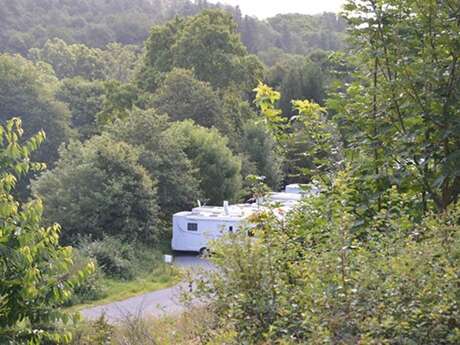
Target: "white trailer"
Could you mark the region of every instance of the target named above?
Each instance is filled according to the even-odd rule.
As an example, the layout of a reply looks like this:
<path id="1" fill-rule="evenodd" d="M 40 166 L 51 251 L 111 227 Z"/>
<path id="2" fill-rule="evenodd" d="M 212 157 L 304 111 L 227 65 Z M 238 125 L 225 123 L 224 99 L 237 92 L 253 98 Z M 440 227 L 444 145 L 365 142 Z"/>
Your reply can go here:
<path id="1" fill-rule="evenodd" d="M 192 211 L 185 211 L 174 214 L 173 219 L 173 225 L 172 248 L 175 251 L 181 251 L 202 252 L 208 248 L 208 242 L 219 238 L 229 232 L 234 232 L 239 230 L 243 227 L 251 226 L 248 221 L 248 218 L 255 213 L 266 208 L 266 207 L 275 205 L 276 209 L 274 210 L 277 217 L 283 217 L 291 210 L 292 210 L 305 194 L 298 185 L 291 185 L 286 187 L 286 192 L 271 193 L 260 201 L 260 203 L 250 204 L 240 204 L 228 206 L 228 202 L 225 201 L 223 206 L 207 206 L 194 208 Z"/>
<path id="2" fill-rule="evenodd" d="M 185 211 L 174 214 L 173 219 L 173 228 L 172 249 L 175 251 L 185 251 L 202 252 L 208 248 L 208 241 L 217 239 L 226 233 L 238 231 L 243 227 L 247 225 L 247 218 L 255 212 L 257 208 L 254 204 L 242 204 L 229 206 L 226 202 L 223 207 L 209 206 L 199 207 L 195 208 L 191 211 Z"/>

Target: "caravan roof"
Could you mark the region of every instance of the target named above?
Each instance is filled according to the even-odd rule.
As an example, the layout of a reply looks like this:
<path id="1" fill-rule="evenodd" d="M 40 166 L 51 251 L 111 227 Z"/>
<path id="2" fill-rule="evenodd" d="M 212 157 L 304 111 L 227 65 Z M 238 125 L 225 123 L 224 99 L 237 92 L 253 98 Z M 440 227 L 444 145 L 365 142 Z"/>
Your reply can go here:
<path id="1" fill-rule="evenodd" d="M 307 196 L 318 196 L 320 192 L 320 189 L 317 184 L 313 183 L 309 183 L 311 184 L 302 184 L 304 185 L 298 184 L 292 184 L 286 185 L 285 190 L 286 193 L 290 193 L 301 194 Z"/>
<path id="2" fill-rule="evenodd" d="M 184 216 L 191 220 L 209 220 L 232 221 L 241 221 L 245 219 L 257 211 L 257 206 L 252 204 L 238 204 L 225 207 L 219 206 L 205 206 L 193 208 L 192 211 L 188 211 L 180 212 L 175 215 L 179 216 Z"/>

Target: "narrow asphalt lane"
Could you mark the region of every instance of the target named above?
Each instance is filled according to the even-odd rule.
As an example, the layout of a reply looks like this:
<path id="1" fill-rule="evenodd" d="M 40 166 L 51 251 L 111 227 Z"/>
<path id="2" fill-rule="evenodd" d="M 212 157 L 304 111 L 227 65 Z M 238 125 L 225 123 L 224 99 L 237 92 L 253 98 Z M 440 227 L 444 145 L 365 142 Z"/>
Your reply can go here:
<path id="1" fill-rule="evenodd" d="M 152 316 L 157 317 L 180 313 L 186 310 L 187 306 L 183 302 L 181 297 L 183 293 L 190 290 L 190 284 L 183 282 L 173 287 L 148 293 L 130 298 L 125 300 L 82 310 L 81 313 L 84 318 L 88 320 L 94 320 L 104 315 L 109 322 L 118 322 L 129 318 L 136 317 Z M 212 269 L 212 265 L 206 260 L 195 255 L 179 255 L 174 258 L 174 264 L 179 267 L 187 270 L 194 274 L 199 274 L 200 270 L 205 270 Z"/>

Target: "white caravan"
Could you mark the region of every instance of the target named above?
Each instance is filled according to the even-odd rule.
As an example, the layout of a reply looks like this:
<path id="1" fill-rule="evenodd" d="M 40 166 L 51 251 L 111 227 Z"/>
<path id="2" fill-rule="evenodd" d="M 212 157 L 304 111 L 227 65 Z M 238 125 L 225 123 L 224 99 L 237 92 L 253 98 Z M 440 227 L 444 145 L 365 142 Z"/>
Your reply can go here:
<path id="1" fill-rule="evenodd" d="M 225 201 L 223 206 L 206 206 L 194 208 L 192 211 L 185 211 L 174 214 L 173 219 L 173 226 L 172 249 L 175 251 L 183 251 L 202 252 L 208 248 L 208 241 L 217 239 L 226 233 L 238 231 L 241 227 L 250 226 L 248 219 L 250 216 L 264 208 L 263 204 L 275 205 L 276 209 L 275 212 L 278 217 L 283 217 L 297 204 L 304 194 L 298 185 L 290 185 L 286 187 L 286 192 L 272 193 L 262 201 L 262 205 L 252 204 L 245 204 L 229 205 Z"/>
<path id="2" fill-rule="evenodd" d="M 226 233 L 238 231 L 239 229 L 247 224 L 246 219 L 257 210 L 257 206 L 252 204 L 229 205 L 225 202 L 223 207 L 207 206 L 199 207 L 195 208 L 191 211 L 185 211 L 174 214 L 173 219 L 173 228 L 172 249 L 175 251 L 185 251 L 202 252 L 208 248 L 208 241 L 217 239 Z"/>

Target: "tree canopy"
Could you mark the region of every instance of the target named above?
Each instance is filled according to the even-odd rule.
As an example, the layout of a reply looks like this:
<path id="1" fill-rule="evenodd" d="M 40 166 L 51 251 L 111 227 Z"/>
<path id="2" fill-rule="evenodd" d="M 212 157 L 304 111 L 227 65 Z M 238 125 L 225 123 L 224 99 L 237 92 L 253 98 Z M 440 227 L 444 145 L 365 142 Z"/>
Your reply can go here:
<path id="1" fill-rule="evenodd" d="M 200 188 L 206 201 L 211 204 L 220 204 L 225 200 L 234 201 L 238 198 L 238 193 L 241 187 L 241 178 L 240 174 L 241 162 L 239 158 L 233 154 L 227 145 L 229 141 L 224 137 L 215 129 L 210 130 L 199 126 L 195 124 L 190 120 L 174 123 L 169 130 L 172 137 L 174 137 L 181 146 L 189 159 L 197 170 L 200 183 Z"/>
<path id="2" fill-rule="evenodd" d="M 153 105 L 159 112 L 168 114 L 173 121 L 180 121 L 186 119 L 191 119 L 198 124 L 205 127 L 211 127 L 222 128 L 219 122 L 223 120 L 222 107 L 217 93 L 212 89 L 208 83 L 200 81 L 194 78 L 192 71 L 180 69 L 174 69 L 166 75 L 165 79 L 155 94 L 153 101 Z"/>
<path id="3" fill-rule="evenodd" d="M 152 91 L 156 89 L 166 73 L 175 67 L 191 69 L 199 80 L 208 82 L 215 88 L 224 88 L 233 84 L 242 86 L 246 89 L 261 75 L 262 67 L 256 59 L 249 57 L 246 49 L 240 40 L 235 23 L 230 15 L 222 11 L 212 10 L 207 10 L 194 17 L 186 19 L 177 19 L 162 26 L 154 27 L 146 44 L 146 53 L 143 66 L 138 77 L 139 83 L 144 89 Z"/>
<path id="4" fill-rule="evenodd" d="M 351 36 L 355 44 L 352 61 L 358 68 L 356 79 L 349 85 L 338 84 L 338 95 L 329 102 L 331 108 L 335 110 L 345 133 L 348 155 L 361 158 L 354 161 L 361 176 L 374 176 L 361 185 L 363 189 L 358 198 L 367 197 L 374 211 L 379 209 L 382 201 L 391 186 L 396 185 L 401 192 L 407 192 L 413 196 L 413 208 L 423 212 L 436 208 L 439 212 L 456 201 L 460 192 L 460 173 L 458 159 L 460 153 L 459 126 L 460 76 L 457 66 L 460 23 L 458 19 L 458 6 L 450 3 L 422 3 L 406 0 L 399 0 L 388 6 L 372 1 L 366 1 L 364 7 L 352 1 L 345 8 L 348 19 L 352 26 Z"/>
<path id="5" fill-rule="evenodd" d="M 23 122 L 26 133 L 35 133 L 43 129 L 49 138 L 37 151 L 33 156 L 38 160 L 51 164 L 58 158 L 58 149 L 60 144 L 68 141 L 72 134 L 69 124 L 70 114 L 65 105 L 55 99 L 54 93 L 57 86 L 57 81 L 53 74 L 46 70 L 46 66 L 40 65 L 36 66 L 26 59 L 16 55 L 0 54 L 0 120 L 4 122 L 14 116 L 20 117 Z"/>
<path id="6" fill-rule="evenodd" d="M 140 44 L 148 35 L 149 27 L 162 16 L 162 6 L 160 1 L 140 0 L 116 0 L 112 1 L 100 0 L 79 0 L 75 1 L 61 0 L 40 1 L 30 0 L 20 0 L 12 2 L 8 0 L 1 0 L 0 5 L 0 44 L 6 51 L 26 55 L 29 48 L 40 47 L 49 39 L 56 38 L 64 39 L 67 43 L 83 43 L 91 47 L 103 47 L 113 41 L 125 44 Z"/>
<path id="7" fill-rule="evenodd" d="M 56 92 L 56 99 L 66 104 L 71 114 L 70 123 L 71 127 L 77 131 L 80 139 L 84 140 L 89 138 L 93 135 L 97 133 L 97 114 L 103 110 L 103 105 L 105 90 L 104 84 L 99 81 L 88 81 L 79 77 L 75 78 L 63 80 Z"/>
<path id="8" fill-rule="evenodd" d="M 140 153 L 139 162 L 144 167 L 151 177 L 158 181 L 157 187 L 158 191 L 158 203 L 162 214 L 167 220 L 174 213 L 192 207 L 202 194 L 199 185 L 200 178 L 197 169 L 184 152 L 184 147 L 178 142 L 177 138 L 171 135 L 167 130 L 171 124 L 166 116 L 162 116 L 152 109 L 144 111 L 137 109 L 132 112 L 127 120 L 119 120 L 106 127 L 105 131 L 115 140 L 121 140 L 137 148 Z"/>
<path id="9" fill-rule="evenodd" d="M 106 235 L 112 235 L 130 241 L 138 241 L 153 242 L 159 238 L 159 231 L 156 226 L 158 219 L 157 181 L 151 177 L 140 164 L 140 154 L 138 150 L 123 142 L 114 141 L 105 135 L 94 137 L 83 144 L 74 141 L 60 152 L 61 157 L 54 169 L 43 174 L 33 185 L 33 194 L 39 196 L 44 200 L 45 209 L 44 216 L 48 223 L 60 222 L 62 229 L 62 239 L 67 243 L 76 243 L 79 237 L 87 235 L 94 239 L 101 239 Z"/>
<path id="10" fill-rule="evenodd" d="M 79 77 L 92 81 L 97 80 L 108 80 L 112 79 L 127 82 L 133 77 L 135 67 L 138 60 L 138 50 L 135 46 L 123 45 L 116 43 L 109 44 L 103 49 L 95 48 L 91 48 L 83 44 L 68 44 L 61 39 L 55 38 L 45 42 L 43 48 L 34 48 L 30 50 L 28 56 L 35 62 L 44 62 L 51 65 L 59 79 Z"/>

